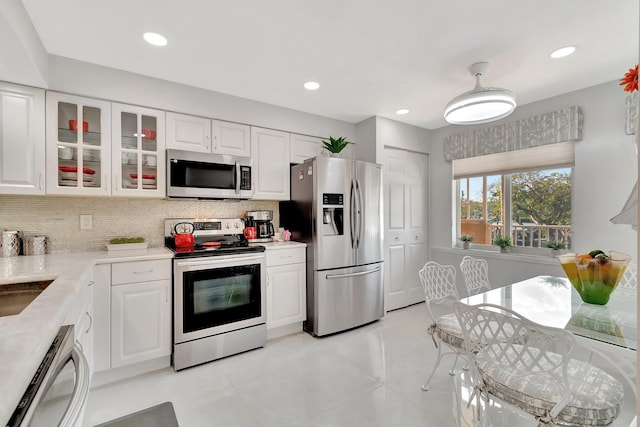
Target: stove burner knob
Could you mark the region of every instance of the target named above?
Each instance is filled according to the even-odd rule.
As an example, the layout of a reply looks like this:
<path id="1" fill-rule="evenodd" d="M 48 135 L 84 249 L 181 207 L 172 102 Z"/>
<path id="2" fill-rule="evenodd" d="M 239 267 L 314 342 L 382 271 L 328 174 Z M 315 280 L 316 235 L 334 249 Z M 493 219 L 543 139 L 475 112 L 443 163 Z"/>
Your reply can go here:
<path id="1" fill-rule="evenodd" d="M 228 229 L 230 228 L 230 224 L 228 223 L 224 225 L 226 226 L 225 227 Z"/>
<path id="2" fill-rule="evenodd" d="M 236 223 L 234 224 L 234 228 L 237 228 L 235 229 L 239 228 L 239 224 L 237 223 Z"/>

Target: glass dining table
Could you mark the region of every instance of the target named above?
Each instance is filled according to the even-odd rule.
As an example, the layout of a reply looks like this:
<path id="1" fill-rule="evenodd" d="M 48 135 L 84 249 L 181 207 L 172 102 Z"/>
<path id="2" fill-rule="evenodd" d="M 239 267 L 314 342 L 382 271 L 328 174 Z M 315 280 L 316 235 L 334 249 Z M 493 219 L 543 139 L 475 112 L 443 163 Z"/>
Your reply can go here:
<path id="1" fill-rule="evenodd" d="M 508 308 L 539 324 L 566 329 L 577 336 L 624 348 L 630 350 L 637 351 L 637 327 L 636 289 L 619 287 L 615 289 L 607 305 L 595 305 L 583 302 L 567 278 L 548 276 L 538 276 L 526 280 L 461 299 L 463 303 L 473 305 L 483 303 L 489 303 Z"/>

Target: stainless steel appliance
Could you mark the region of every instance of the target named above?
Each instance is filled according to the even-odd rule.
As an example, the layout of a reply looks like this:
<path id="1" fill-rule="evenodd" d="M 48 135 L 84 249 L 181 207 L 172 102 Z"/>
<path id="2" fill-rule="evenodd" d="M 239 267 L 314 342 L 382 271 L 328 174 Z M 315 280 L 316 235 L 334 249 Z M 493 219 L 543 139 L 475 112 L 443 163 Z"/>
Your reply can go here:
<path id="1" fill-rule="evenodd" d="M 371 322 L 384 316 L 382 225 L 382 198 L 381 165 L 338 158 L 317 157 L 291 167 L 291 201 L 280 203 L 280 221 L 282 226 L 292 231 L 292 239 L 307 243 L 307 319 L 304 323 L 304 329 L 317 336 L 327 335 Z"/>
<path id="2" fill-rule="evenodd" d="M 168 149 L 167 154 L 167 197 L 174 198 L 219 199 L 248 199 L 253 196 L 250 158 Z"/>
<path id="3" fill-rule="evenodd" d="M 271 242 L 275 233 L 274 227 L 272 222 L 273 218 L 273 211 L 269 210 L 261 210 L 257 211 L 247 211 L 247 218 L 251 217 L 253 223 L 256 228 L 256 238 L 248 240 L 251 242 Z"/>
<path id="4" fill-rule="evenodd" d="M 175 252 L 173 285 L 174 293 L 174 329 L 173 366 L 178 370 L 263 346 L 266 340 L 266 260 L 263 246 L 250 245 L 243 234 L 244 225 L 241 219 L 182 219 L 165 219 L 165 245 Z M 176 225 L 182 223 L 193 224 L 194 247 L 176 247 L 173 235 Z"/>
<path id="5" fill-rule="evenodd" d="M 89 366 L 80 346 L 76 345 L 74 338 L 74 328 L 71 324 L 61 327 L 7 425 L 12 427 L 17 426 L 50 426 L 71 427 L 76 425 L 81 414 L 89 392 L 90 380 L 90 371 Z"/>

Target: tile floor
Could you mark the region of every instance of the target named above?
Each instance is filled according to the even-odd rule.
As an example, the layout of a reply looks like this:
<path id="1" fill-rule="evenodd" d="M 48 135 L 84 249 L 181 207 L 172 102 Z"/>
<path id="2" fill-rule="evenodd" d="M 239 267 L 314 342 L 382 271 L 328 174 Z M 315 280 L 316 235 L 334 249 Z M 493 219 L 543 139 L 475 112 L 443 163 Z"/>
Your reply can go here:
<path id="1" fill-rule="evenodd" d="M 454 380 L 446 371 L 453 359 L 444 359 L 445 367 L 435 375 L 430 392 L 423 392 L 420 387 L 435 360 L 436 352 L 430 337 L 426 333 L 427 313 L 423 303 L 406 308 L 388 313 L 383 319 L 366 326 L 324 338 L 314 338 L 306 333 L 300 333 L 269 341 L 263 348 L 181 371 L 177 373 L 169 368 L 94 389 L 90 393 L 84 421 L 84 426 L 92 426 L 167 401 L 172 401 L 180 427 L 215 426 L 235 427 L 254 426 L 433 426 L 471 425 L 471 412 L 461 397 L 469 394 L 464 385 L 454 394 Z M 628 427 L 636 408 L 632 403 L 614 425 Z M 536 426 L 535 422 L 509 414 L 507 426 Z M 457 421 L 457 414 L 462 414 L 462 421 Z"/>

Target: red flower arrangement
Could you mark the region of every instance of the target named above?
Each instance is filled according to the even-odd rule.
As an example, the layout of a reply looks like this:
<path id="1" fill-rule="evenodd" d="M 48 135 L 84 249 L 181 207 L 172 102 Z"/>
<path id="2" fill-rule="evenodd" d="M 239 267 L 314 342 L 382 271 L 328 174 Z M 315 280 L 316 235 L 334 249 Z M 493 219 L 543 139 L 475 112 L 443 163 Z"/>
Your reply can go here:
<path id="1" fill-rule="evenodd" d="M 620 81 L 619 85 L 624 86 L 623 90 L 629 92 L 633 92 L 638 90 L 638 64 L 633 68 L 629 69 L 629 70 Z"/>

